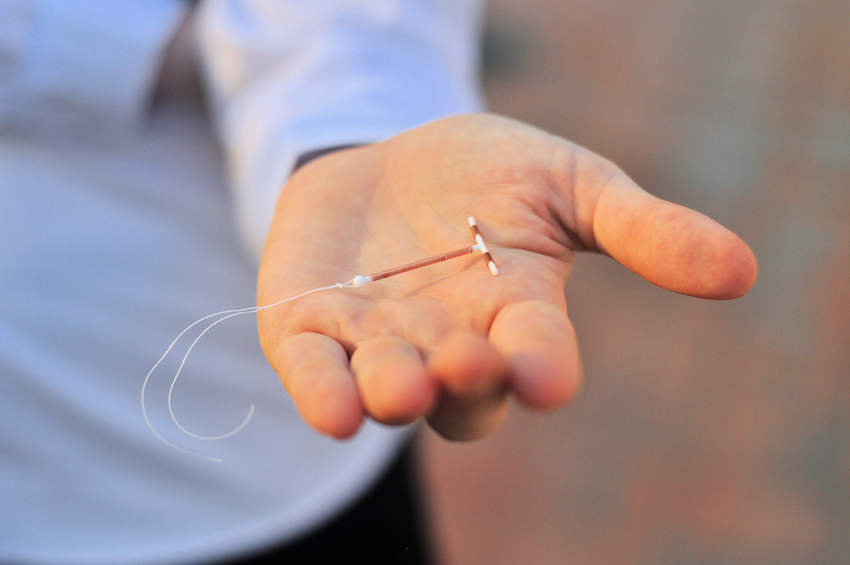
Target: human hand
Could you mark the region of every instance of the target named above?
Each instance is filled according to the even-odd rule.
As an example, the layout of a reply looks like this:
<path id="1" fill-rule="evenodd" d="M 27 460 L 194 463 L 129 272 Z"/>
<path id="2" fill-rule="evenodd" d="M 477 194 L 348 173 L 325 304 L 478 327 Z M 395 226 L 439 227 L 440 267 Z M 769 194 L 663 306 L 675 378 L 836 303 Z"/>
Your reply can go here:
<path id="1" fill-rule="evenodd" d="M 704 215 L 648 195 L 613 164 L 580 147 L 526 125 L 488 114 L 446 118 L 377 144 L 333 153 L 311 162 L 292 176 L 281 197 L 260 266 L 258 304 L 269 304 L 315 287 L 325 286 L 472 244 L 466 218 L 474 215 L 501 273 L 493 278 L 479 255 L 470 255 L 357 288 L 313 294 L 258 313 L 261 346 L 305 420 L 317 430 L 341 439 L 355 434 L 365 415 L 385 424 L 406 424 L 424 415 L 440 434 L 452 439 L 473 439 L 494 430 L 506 412 L 508 393 L 532 409 L 550 409 L 566 403 L 575 393 L 581 380 L 580 356 L 563 292 L 576 250 L 605 253 L 656 285 L 688 295 L 722 300 L 746 294 L 756 278 L 756 260 L 741 239 Z"/>

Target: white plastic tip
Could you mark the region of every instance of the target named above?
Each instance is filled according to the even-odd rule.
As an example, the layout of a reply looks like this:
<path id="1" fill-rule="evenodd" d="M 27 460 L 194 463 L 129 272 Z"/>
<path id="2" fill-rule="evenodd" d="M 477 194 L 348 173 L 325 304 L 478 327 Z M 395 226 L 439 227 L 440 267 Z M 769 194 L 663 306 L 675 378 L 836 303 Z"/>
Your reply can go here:
<path id="1" fill-rule="evenodd" d="M 357 275 L 352 280 L 352 285 L 357 288 L 364 286 L 372 281 L 371 277 L 367 276 Z"/>
<path id="2" fill-rule="evenodd" d="M 490 271 L 493 276 L 498 276 L 499 272 L 494 262 L 489 260 L 488 265 Z"/>
<path id="3" fill-rule="evenodd" d="M 469 216 L 467 221 L 470 227 L 477 225 L 473 217 L 471 216 Z"/>

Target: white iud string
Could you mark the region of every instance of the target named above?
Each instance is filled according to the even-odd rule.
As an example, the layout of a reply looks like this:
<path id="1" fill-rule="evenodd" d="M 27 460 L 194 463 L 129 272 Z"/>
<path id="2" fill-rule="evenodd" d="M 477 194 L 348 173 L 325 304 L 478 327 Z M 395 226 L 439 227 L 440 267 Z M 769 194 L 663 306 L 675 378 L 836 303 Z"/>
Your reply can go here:
<path id="1" fill-rule="evenodd" d="M 487 247 L 483 240 L 474 218 L 470 216 L 467 220 L 476 244 L 368 275 L 357 275 L 347 282 L 316 288 L 271 304 L 223 311 L 208 315 L 196 321 L 184 329 L 174 340 L 150 370 L 144 380 L 141 392 L 141 407 L 146 424 L 156 437 L 166 444 L 182 452 L 207 460 L 221 463 L 222 459 L 204 455 L 182 448 L 167 440 L 155 429 L 148 416 L 145 397 L 146 388 L 154 372 L 184 335 L 193 328 L 202 322 L 213 319 L 192 342 L 184 354 L 170 385 L 167 403 L 170 416 L 175 425 L 185 434 L 198 440 L 213 441 L 225 439 L 236 434 L 246 426 L 254 414 L 255 405 L 251 403 L 247 416 L 236 428 L 224 434 L 215 436 L 203 436 L 190 432 L 180 424 L 174 413 L 172 405 L 173 390 L 188 358 L 195 346 L 208 331 L 218 324 L 232 317 L 260 312 L 320 291 L 348 288 L 359 288 L 373 282 L 434 264 L 480 251 L 492 275 L 497 276 L 499 272 Z"/>

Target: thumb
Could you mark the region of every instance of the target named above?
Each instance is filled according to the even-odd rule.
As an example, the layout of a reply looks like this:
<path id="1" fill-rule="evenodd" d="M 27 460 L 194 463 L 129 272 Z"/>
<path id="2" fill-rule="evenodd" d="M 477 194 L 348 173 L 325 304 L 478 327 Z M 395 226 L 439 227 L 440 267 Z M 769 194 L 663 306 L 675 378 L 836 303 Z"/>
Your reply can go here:
<path id="1" fill-rule="evenodd" d="M 574 159 L 576 184 L 573 188 L 577 210 L 587 210 L 588 214 L 575 216 L 586 225 L 576 226 L 578 233 L 589 233 L 595 247 L 654 284 L 673 291 L 697 297 L 720 299 L 736 298 L 746 293 L 754 284 L 757 273 L 757 264 L 754 254 L 739 237 L 715 221 L 693 210 L 662 200 L 647 193 L 615 166 L 582 149 Z M 603 171 L 596 174 L 583 174 L 588 170 Z"/>

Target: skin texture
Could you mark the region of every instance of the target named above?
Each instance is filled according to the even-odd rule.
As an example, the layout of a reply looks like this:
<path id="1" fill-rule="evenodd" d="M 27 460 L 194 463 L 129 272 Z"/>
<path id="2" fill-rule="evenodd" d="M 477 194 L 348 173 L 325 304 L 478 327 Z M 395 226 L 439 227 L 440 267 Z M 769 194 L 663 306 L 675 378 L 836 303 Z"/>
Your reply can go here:
<path id="1" fill-rule="evenodd" d="M 704 215 L 648 195 L 612 163 L 585 149 L 521 123 L 486 114 L 445 118 L 378 144 L 332 153 L 308 164 L 291 177 L 282 194 L 260 267 L 258 304 L 267 304 L 315 287 L 342 281 L 471 244 L 466 218 L 473 214 L 501 272 L 493 278 L 479 255 L 470 255 L 354 289 L 317 293 L 258 314 L 262 348 L 306 421 L 318 431 L 341 439 L 353 435 L 367 416 L 386 424 L 406 424 L 424 416 L 432 427 L 448 439 L 465 440 L 480 437 L 495 429 L 506 414 L 508 394 L 530 408 L 544 410 L 564 405 L 575 395 L 581 380 L 581 360 L 563 292 L 577 250 L 605 253 L 654 284 L 681 293 L 704 298 L 729 299 L 744 295 L 755 282 L 757 268 L 753 253 L 737 236 Z"/>

